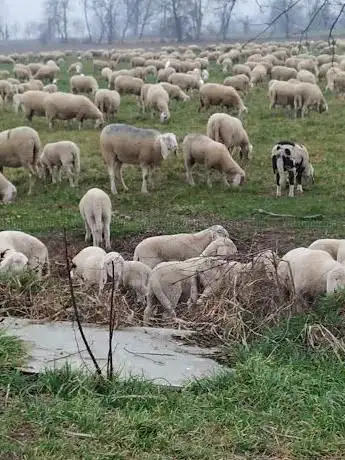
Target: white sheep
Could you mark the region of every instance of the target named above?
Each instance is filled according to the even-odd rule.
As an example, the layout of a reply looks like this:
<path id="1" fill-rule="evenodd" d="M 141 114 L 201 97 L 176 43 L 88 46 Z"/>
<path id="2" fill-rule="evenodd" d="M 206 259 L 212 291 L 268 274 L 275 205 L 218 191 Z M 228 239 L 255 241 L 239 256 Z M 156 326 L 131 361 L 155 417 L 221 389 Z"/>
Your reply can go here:
<path id="1" fill-rule="evenodd" d="M 42 117 L 46 116 L 45 115 L 45 106 L 44 104 L 47 93 L 42 91 L 34 90 L 30 90 L 22 94 L 16 94 L 13 98 L 13 104 L 14 110 L 17 114 L 20 106 L 24 113 L 26 118 L 31 122 L 34 115 Z"/>
<path id="2" fill-rule="evenodd" d="M 224 79 L 223 84 L 226 86 L 230 86 L 234 88 L 238 91 L 246 92 L 249 90 L 250 86 L 250 80 L 247 75 L 241 74 L 233 76 L 229 77 L 228 77 Z"/>
<path id="3" fill-rule="evenodd" d="M 314 74 L 308 70 L 303 69 L 299 71 L 296 78 L 301 82 L 304 82 L 316 84 L 317 82 L 317 80 Z"/>
<path id="4" fill-rule="evenodd" d="M 0 172 L 3 173 L 3 167 L 16 168 L 22 167 L 28 170 L 29 178 L 29 186 L 28 195 L 30 195 L 32 191 L 33 181 L 34 176 L 38 175 L 38 160 L 41 143 L 38 132 L 30 127 L 23 126 L 0 132 Z"/>
<path id="5" fill-rule="evenodd" d="M 62 171 L 67 173 L 71 188 L 77 186 L 80 169 L 80 149 L 73 141 L 60 141 L 59 142 L 49 143 L 45 145 L 40 156 L 39 161 L 42 167 L 44 178 L 48 171 L 52 179 L 52 183 L 56 183 L 56 179 L 61 182 Z"/>
<path id="6" fill-rule="evenodd" d="M 104 240 L 106 249 L 110 249 L 110 228 L 112 207 L 110 198 L 105 192 L 97 188 L 93 188 L 88 190 L 79 202 L 79 209 L 85 225 L 85 241 L 88 241 L 92 234 L 93 246 L 100 246 Z"/>
<path id="7" fill-rule="evenodd" d="M 98 89 L 95 95 L 95 104 L 98 109 L 108 118 L 117 116 L 120 108 L 121 98 L 120 94 L 116 90 L 102 89 Z"/>
<path id="8" fill-rule="evenodd" d="M 165 90 L 169 95 L 170 99 L 172 99 L 186 101 L 190 100 L 190 96 L 185 93 L 179 86 L 166 82 L 161 82 L 160 84 Z"/>
<path id="9" fill-rule="evenodd" d="M 279 281 L 288 291 L 293 292 L 298 296 L 309 296 L 313 298 L 322 294 L 335 292 L 337 289 L 345 287 L 345 266 L 334 260 L 328 252 L 321 250 L 300 247 L 290 251 L 284 255 L 278 265 L 277 273 Z"/>
<path id="10" fill-rule="evenodd" d="M 152 184 L 152 174 L 154 166 L 159 166 L 162 160 L 167 158 L 171 152 L 176 152 L 177 146 L 177 141 L 176 136 L 172 133 L 161 134 L 158 130 L 139 128 L 124 124 L 112 124 L 107 126 L 102 130 L 100 138 L 101 152 L 107 166 L 110 179 L 112 193 L 117 194 L 115 179 L 115 174 L 119 177 L 124 190 L 128 190 L 123 178 L 122 171 L 123 164 L 128 164 L 139 165 L 142 170 L 142 193 L 147 193 L 147 179 Z"/>
<path id="11" fill-rule="evenodd" d="M 345 259 L 345 239 L 318 239 L 312 243 L 309 247 L 309 249 L 316 249 L 325 251 L 329 253 L 334 259 L 340 263 L 344 263 Z"/>
<path id="12" fill-rule="evenodd" d="M 183 260 L 199 256 L 211 242 L 220 237 L 229 237 L 228 233 L 221 225 L 215 225 L 196 233 L 185 233 L 169 235 L 163 235 L 146 238 L 135 247 L 133 261 L 140 261 L 152 268 L 161 262 L 176 260 Z"/>
<path id="13" fill-rule="evenodd" d="M 175 85 L 179 86 L 182 90 L 187 91 L 195 89 L 200 89 L 200 87 L 203 83 L 203 80 L 198 76 L 194 74 L 178 73 L 172 73 L 168 78 L 168 82 L 174 85 Z"/>
<path id="14" fill-rule="evenodd" d="M 0 253 L 0 274 L 12 274 L 21 271 L 28 266 L 28 258 L 24 254 L 13 249 L 6 249 Z"/>
<path id="15" fill-rule="evenodd" d="M 253 148 L 249 141 L 248 135 L 242 124 L 241 120 L 224 113 L 216 113 L 211 115 L 207 124 L 207 136 L 214 140 L 214 141 L 223 143 L 232 155 L 235 148 L 239 146 L 240 154 L 241 159 L 245 155 L 247 159 L 251 158 L 252 150 Z"/>
<path id="16" fill-rule="evenodd" d="M 94 96 L 99 87 L 97 80 L 92 76 L 73 75 L 70 79 L 70 89 L 71 93 L 78 94 L 84 94 L 82 93 L 89 94 L 93 96 Z"/>
<path id="17" fill-rule="evenodd" d="M 211 139 L 207 136 L 200 134 L 189 134 L 184 138 L 183 145 L 184 160 L 186 172 L 186 179 L 189 184 L 193 186 L 195 185 L 191 169 L 196 163 L 204 165 L 207 170 L 207 185 L 212 188 L 211 171 L 214 169 L 222 173 L 223 181 L 226 186 L 229 187 L 228 176 L 230 176 L 232 181 L 233 186 L 238 186 L 243 184 L 245 176 L 245 172 L 232 157 L 226 147 L 222 144 Z"/>
<path id="18" fill-rule="evenodd" d="M 244 113 L 248 111 L 241 98 L 237 91 L 232 87 L 214 83 L 208 83 L 201 86 L 200 91 L 200 102 L 199 111 L 203 110 L 207 110 L 211 106 L 221 106 L 228 109 L 237 108 L 238 110 L 238 116 L 241 117 Z"/>
<path id="19" fill-rule="evenodd" d="M 158 112 L 162 123 L 167 121 L 170 119 L 169 102 L 169 95 L 165 89 L 159 84 L 155 85 L 143 85 L 141 92 L 141 101 L 143 112 L 147 108 L 151 110 L 153 117 L 154 112 Z"/>
<path id="20" fill-rule="evenodd" d="M 15 200 L 15 199 L 17 195 L 17 190 L 15 186 L 1 173 L 0 174 L 0 201 L 5 204 L 9 203 Z"/>
<path id="21" fill-rule="evenodd" d="M 309 108 L 314 108 L 320 113 L 328 111 L 328 105 L 323 95 L 321 90 L 318 85 L 304 82 L 294 86 L 295 88 L 294 104 L 295 112 L 296 117 L 299 110 L 301 113 L 301 117 L 304 117 Z"/>
<path id="22" fill-rule="evenodd" d="M 133 94 L 137 96 L 140 96 L 142 86 L 143 86 L 144 82 L 142 79 L 130 76 L 131 75 L 121 75 L 117 77 L 116 77 L 114 81 L 114 88 L 120 95 L 125 94 Z"/>
<path id="23" fill-rule="evenodd" d="M 36 270 L 40 276 L 45 267 L 47 275 L 49 275 L 50 269 L 48 253 L 48 250 L 44 243 L 37 238 L 26 233 L 19 231 L 9 230 L 0 232 L 0 254 L 9 249 L 22 253 L 28 258 L 28 267 Z"/>
<path id="24" fill-rule="evenodd" d="M 125 289 L 132 289 L 135 291 L 138 303 L 145 304 L 149 279 L 152 270 L 144 263 L 137 261 L 125 261 L 123 257 L 118 253 L 113 252 L 111 258 L 107 255 L 104 262 L 109 277 L 114 279 L 117 288 L 119 285 Z"/>
<path id="25" fill-rule="evenodd" d="M 92 286 L 95 285 L 99 287 L 99 295 L 102 291 L 107 281 L 107 270 L 105 269 L 104 262 L 106 252 L 100 247 L 91 246 L 83 249 L 72 259 L 71 271 L 70 274 L 72 279 L 78 278 L 88 285 Z"/>

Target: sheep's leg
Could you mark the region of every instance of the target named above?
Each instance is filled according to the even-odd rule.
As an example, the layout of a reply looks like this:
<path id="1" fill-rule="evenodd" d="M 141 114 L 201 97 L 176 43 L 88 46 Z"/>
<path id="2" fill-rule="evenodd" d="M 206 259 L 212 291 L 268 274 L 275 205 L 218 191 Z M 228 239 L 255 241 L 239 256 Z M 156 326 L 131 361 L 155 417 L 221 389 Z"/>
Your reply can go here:
<path id="1" fill-rule="evenodd" d="M 190 309 L 196 304 L 198 297 L 198 289 L 197 276 L 195 275 L 196 276 L 192 276 L 190 280 L 190 296 L 187 302 L 187 304 L 188 310 L 192 310 Z"/>
<path id="2" fill-rule="evenodd" d="M 142 166 L 142 185 L 141 192 L 146 194 L 147 192 L 148 194 L 147 184 L 147 180 L 149 173 L 149 168 L 145 166 Z"/>
<path id="3" fill-rule="evenodd" d="M 124 181 L 123 174 L 123 164 L 118 162 L 116 162 L 115 165 L 115 170 L 119 177 L 123 188 L 126 192 L 129 190 L 127 186 Z"/>
<path id="4" fill-rule="evenodd" d="M 151 191 L 154 187 L 153 178 L 153 168 L 151 168 L 149 169 L 148 182 L 151 189 Z"/>
<path id="5" fill-rule="evenodd" d="M 303 193 L 302 180 L 302 170 L 298 170 L 296 176 L 297 188 L 297 192 Z"/>
<path id="6" fill-rule="evenodd" d="M 209 169 L 207 172 L 207 184 L 209 188 L 213 188 L 212 187 L 211 171 Z"/>
<path id="7" fill-rule="evenodd" d="M 147 300 L 145 311 L 144 309 L 143 321 L 144 325 L 146 325 L 147 326 L 155 308 L 154 302 L 155 296 L 155 295 L 152 289 L 151 288 L 147 294 L 146 298 L 146 302 Z"/>
<path id="8" fill-rule="evenodd" d="M 118 194 L 115 182 L 115 166 L 111 165 L 108 168 L 108 174 L 109 174 L 111 190 L 112 194 Z"/>
<path id="9" fill-rule="evenodd" d="M 276 173 L 276 197 L 280 197 L 281 195 L 281 189 L 280 178 L 280 174 L 278 170 Z"/>
<path id="10" fill-rule="evenodd" d="M 193 165 L 192 166 L 192 162 L 190 158 L 187 158 L 185 162 L 186 176 L 186 180 L 189 185 L 194 186 L 195 184 L 194 179 L 192 175 L 192 171 L 191 169 Z"/>
<path id="11" fill-rule="evenodd" d="M 62 181 L 62 171 L 64 169 L 60 166 L 61 167 L 57 166 L 56 168 L 57 172 L 57 180 L 60 184 Z"/>
<path id="12" fill-rule="evenodd" d="M 110 222 L 106 222 L 105 221 L 103 230 L 104 236 L 104 240 L 106 249 L 111 249 L 110 238 Z"/>
<path id="13" fill-rule="evenodd" d="M 230 185 L 227 179 L 227 176 L 225 172 L 222 174 L 224 184 L 226 185 L 224 186 L 230 187 Z"/>
<path id="14" fill-rule="evenodd" d="M 294 191 L 295 175 L 294 171 L 289 171 L 289 192 L 288 196 L 290 197 L 294 197 Z"/>
<path id="15" fill-rule="evenodd" d="M 91 230 L 89 226 L 87 221 L 85 219 L 85 242 L 89 241 L 91 237 Z"/>

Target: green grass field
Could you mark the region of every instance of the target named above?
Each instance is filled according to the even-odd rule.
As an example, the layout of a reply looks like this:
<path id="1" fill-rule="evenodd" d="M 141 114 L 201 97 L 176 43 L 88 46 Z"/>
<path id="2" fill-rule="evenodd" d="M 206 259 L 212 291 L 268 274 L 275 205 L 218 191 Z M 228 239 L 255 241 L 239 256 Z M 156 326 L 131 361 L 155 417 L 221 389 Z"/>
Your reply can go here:
<path id="1" fill-rule="evenodd" d="M 259 335 L 248 343 L 225 345 L 223 360 L 235 368 L 235 373 L 189 385 L 180 392 L 157 388 L 149 383 L 131 380 L 123 384 L 116 380 L 106 385 L 72 372 L 49 373 L 35 378 L 25 377 L 13 369 L 23 355 L 18 342 L 0 335 L 0 459 L 79 459 L 152 460 L 337 459 L 345 458 L 345 378 L 342 342 L 344 328 L 342 322 L 345 297 L 341 294 L 319 302 L 312 313 L 303 313 L 261 330 Z M 243 188 L 226 190 L 216 173 L 212 190 L 207 188 L 203 169 L 195 170 L 196 188 L 185 184 L 182 152 L 175 158 L 169 158 L 155 174 L 155 190 L 146 196 L 141 194 L 141 171 L 129 166 L 124 172 L 130 191 L 111 197 L 114 211 L 111 229 L 113 248 L 130 256 L 135 244 L 146 233 L 190 231 L 221 222 L 227 228 L 241 251 L 245 252 L 253 243 L 261 248 L 277 248 L 280 253 L 299 245 L 309 244 L 316 237 L 343 237 L 345 221 L 344 210 L 345 137 L 343 122 L 345 115 L 345 102 L 327 94 L 329 113 L 320 115 L 313 112 L 303 120 L 296 120 L 282 113 L 272 114 L 268 110 L 267 86 L 253 89 L 244 99 L 249 111 L 244 123 L 254 148 L 254 159 L 245 166 L 247 178 Z M 61 122 L 50 132 L 44 118 L 33 118 L 32 126 L 39 132 L 43 143 L 60 140 L 73 140 L 80 145 L 82 170 L 79 188 L 71 189 L 66 181 L 59 185 L 36 183 L 32 196 L 27 197 L 28 181 L 24 171 L 4 170 L 19 190 L 16 203 L 0 207 L 0 228 L 21 230 L 40 236 L 48 246 L 53 263 L 62 262 L 61 237 L 64 227 L 68 232 L 71 252 L 84 246 L 84 228 L 78 209 L 78 201 L 89 188 L 98 186 L 110 194 L 109 180 L 99 149 L 99 131 L 87 126 L 79 132 L 75 126 L 65 129 Z M 273 143 L 283 139 L 297 140 L 307 145 L 316 174 L 316 184 L 308 187 L 303 196 L 275 198 L 275 180 L 271 169 L 270 154 Z M 189 132 L 205 132 L 209 113 L 198 113 L 198 97 L 187 103 L 171 103 L 171 122 L 165 125 L 139 113 L 134 97 L 124 96 L 117 121 L 174 132 L 180 140 Z M 28 124 L 22 116 L 7 109 L 0 113 L 0 125 L 2 130 Z M 15 286 L 16 302 L 28 304 L 26 313 L 30 315 L 32 284 L 28 288 Z M 264 217 L 254 212 L 259 208 L 275 213 L 294 214 L 296 218 L 278 218 Z M 210 70 L 210 82 L 220 82 L 226 76 L 213 64 Z M 51 285 L 49 281 L 39 292 L 39 303 L 54 303 L 47 294 Z M 68 91 L 68 79 L 64 73 L 59 82 L 59 89 Z M 321 323 L 335 336 L 325 336 L 317 332 Z M 323 220 L 305 220 L 300 217 L 321 213 Z M 0 296 L 0 313 L 9 300 Z M 70 301 L 67 296 L 60 301 L 59 308 L 63 308 Z M 91 73 L 91 64 L 85 63 L 84 74 Z M 58 280 L 66 285 L 66 277 Z M 55 289 L 62 289 L 61 283 Z"/>

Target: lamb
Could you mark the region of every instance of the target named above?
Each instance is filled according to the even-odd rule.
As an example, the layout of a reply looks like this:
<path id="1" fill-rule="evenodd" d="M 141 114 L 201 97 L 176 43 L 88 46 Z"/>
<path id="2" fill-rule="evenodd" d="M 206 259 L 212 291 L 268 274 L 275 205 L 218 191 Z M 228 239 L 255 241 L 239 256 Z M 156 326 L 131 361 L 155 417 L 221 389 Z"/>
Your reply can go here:
<path id="1" fill-rule="evenodd" d="M 318 239 L 312 243 L 309 247 L 309 249 L 315 249 L 322 250 L 327 252 L 338 262 L 343 264 L 345 260 L 345 239 Z"/>
<path id="2" fill-rule="evenodd" d="M 15 186 L 1 173 L 0 174 L 0 201 L 5 204 L 7 204 L 15 200 L 15 199 L 17 195 L 17 190 Z"/>
<path id="3" fill-rule="evenodd" d="M 179 86 L 171 84 L 167 82 L 161 82 L 160 84 L 165 90 L 168 94 L 171 100 L 172 99 L 185 101 L 190 100 L 190 96 L 185 93 Z"/>
<path id="4" fill-rule="evenodd" d="M 333 259 L 331 255 L 325 251 L 321 250 L 300 247 L 290 251 L 284 255 L 278 265 L 277 273 L 279 280 L 288 291 L 293 292 L 298 296 L 308 296 L 314 298 L 319 295 L 332 293 L 345 286 L 345 267 L 341 264 Z"/>
<path id="5" fill-rule="evenodd" d="M 66 171 L 69 181 L 71 187 L 75 187 L 77 184 L 80 171 L 80 149 L 73 141 L 61 141 L 53 143 L 49 143 L 45 145 L 39 159 L 39 161 L 44 173 L 45 178 L 48 171 L 52 179 L 52 183 L 56 183 L 56 177 L 54 172 L 58 172 L 58 181 L 61 182 L 61 176 L 63 171 Z"/>
<path id="6" fill-rule="evenodd" d="M 88 95 L 94 96 L 99 87 L 97 80 L 92 76 L 79 75 L 75 75 L 70 78 L 70 89 L 71 93 L 76 94 L 84 94 L 84 93 Z"/>
<path id="7" fill-rule="evenodd" d="M 78 128 L 81 129 L 83 121 L 86 119 L 91 119 L 96 120 L 95 129 L 104 123 L 104 118 L 102 113 L 85 95 L 77 95 L 59 92 L 48 94 L 44 100 L 46 117 L 49 123 L 49 127 L 52 129 L 54 120 L 58 119 L 63 120 L 67 120 L 76 119 L 78 122 Z"/>
<path id="8" fill-rule="evenodd" d="M 37 238 L 26 233 L 19 231 L 9 230 L 0 232 L 0 253 L 3 253 L 7 250 L 13 250 L 23 254 L 28 258 L 27 267 L 37 271 L 39 275 L 42 275 L 43 269 L 46 268 L 46 274 L 49 275 L 50 270 L 48 252 L 47 248 L 44 243 Z"/>
<path id="9" fill-rule="evenodd" d="M 48 93 L 41 91 L 30 90 L 22 94 L 16 94 L 13 99 L 13 103 L 14 111 L 18 112 L 19 107 L 21 107 L 24 113 L 26 118 L 31 122 L 34 115 L 39 116 L 45 116 L 45 99 Z"/>
<path id="10" fill-rule="evenodd" d="M 93 287 L 95 285 L 99 287 L 99 295 L 100 295 L 107 281 L 107 271 L 104 264 L 106 253 L 102 248 L 93 246 L 83 248 L 72 260 L 70 275 L 72 279 L 79 278 L 86 284 Z"/>
<path id="11" fill-rule="evenodd" d="M 97 188 L 93 188 L 87 191 L 80 201 L 79 206 L 80 213 L 84 221 L 86 234 L 85 235 L 85 241 L 88 241 L 92 234 L 93 246 L 100 246 L 104 240 L 106 249 L 110 249 L 110 228 L 112 207 L 110 198 L 105 192 Z"/>
<path id="12" fill-rule="evenodd" d="M 174 85 L 175 85 L 179 86 L 182 90 L 186 91 L 194 89 L 198 89 L 199 90 L 203 82 L 199 77 L 194 74 L 178 73 L 172 73 L 168 78 L 168 82 Z"/>
<path id="13" fill-rule="evenodd" d="M 38 132 L 30 127 L 23 126 L 0 132 L 0 172 L 3 172 L 3 167 L 16 168 L 24 167 L 28 170 L 29 176 L 29 186 L 28 195 L 30 195 L 32 191 L 33 181 L 33 176 L 38 175 L 38 157 L 41 146 L 41 142 Z"/>
<path id="14" fill-rule="evenodd" d="M 310 108 L 315 108 L 320 113 L 328 111 L 328 105 L 323 95 L 321 90 L 318 85 L 310 83 L 301 83 L 295 86 L 295 94 L 294 98 L 295 116 L 297 116 L 298 111 L 301 111 L 301 117 L 303 118 L 309 107 Z"/>
<path id="15" fill-rule="evenodd" d="M 121 98 L 120 94 L 116 91 L 107 89 L 99 89 L 95 95 L 95 104 L 98 109 L 104 114 L 107 119 L 109 119 L 112 117 L 116 117 L 118 114 L 121 102 Z"/>
<path id="16" fill-rule="evenodd" d="M 234 107 L 238 109 L 238 115 L 241 119 L 243 113 L 248 112 L 240 96 L 234 88 L 230 86 L 226 86 L 219 84 L 211 83 L 207 83 L 201 86 L 200 93 L 200 102 L 199 113 L 202 109 L 206 110 L 212 105 L 219 106 L 223 106 L 229 109 Z"/>
<path id="17" fill-rule="evenodd" d="M 274 66 L 271 70 L 270 75 L 271 73 L 271 78 L 280 81 L 286 81 L 290 79 L 291 78 L 297 78 L 297 70 L 293 68 L 289 67 L 281 66 Z"/>
<path id="18" fill-rule="evenodd" d="M 250 87 L 250 80 L 247 76 L 247 75 L 242 74 L 234 76 L 225 78 L 223 84 L 226 86 L 230 86 L 234 88 L 238 91 L 243 91 L 244 93 L 248 91 Z"/>
<path id="19" fill-rule="evenodd" d="M 142 86 L 143 86 L 144 82 L 142 79 L 125 75 L 123 76 L 119 75 L 115 80 L 114 88 L 120 95 L 125 94 L 133 94 L 137 96 L 140 96 Z"/>
<path id="20" fill-rule="evenodd" d="M 144 112 L 146 107 L 152 110 L 152 114 L 155 112 L 159 112 L 160 116 L 160 121 L 163 123 L 170 119 L 169 102 L 169 95 L 161 85 L 157 84 L 158 85 L 143 85 L 141 92 L 141 101 L 143 110 Z"/>
<path id="21" fill-rule="evenodd" d="M 223 143 L 228 149 L 231 155 L 236 147 L 240 147 L 240 156 L 242 160 L 244 154 L 247 159 L 251 158 L 251 154 L 253 148 L 249 141 L 248 135 L 239 119 L 224 113 L 214 113 L 209 119 L 207 125 L 207 136 L 217 142 Z"/>
<path id="22" fill-rule="evenodd" d="M 314 74 L 311 72 L 307 70 L 301 69 L 303 70 L 298 71 L 297 78 L 300 82 L 305 82 L 315 84 L 317 83 L 317 80 Z"/>
<path id="23" fill-rule="evenodd" d="M 276 193 L 277 197 L 281 196 L 281 179 L 286 171 L 288 173 L 289 185 L 289 197 L 294 197 L 294 192 L 295 182 L 297 182 L 297 191 L 303 193 L 302 182 L 302 177 L 309 178 L 314 182 L 314 171 L 313 167 L 309 161 L 309 153 L 304 145 L 289 141 L 280 141 L 273 146 L 272 151 L 272 165 L 273 171 L 276 176 L 276 182 L 277 186 Z"/>
<path id="24" fill-rule="evenodd" d="M 152 269 L 161 262 L 174 261 L 180 261 L 199 256 L 211 242 L 220 237 L 230 237 L 225 228 L 219 225 L 215 225 L 196 233 L 185 233 L 169 235 L 163 235 L 146 238 L 137 245 L 134 252 L 133 260 L 142 262 Z"/>
<path id="25" fill-rule="evenodd" d="M 182 146 L 183 146 L 184 158 L 186 173 L 186 179 L 189 184 L 193 186 L 195 185 L 191 170 L 194 164 L 198 163 L 204 165 L 207 170 L 207 186 L 212 187 L 211 175 L 210 175 L 212 168 L 222 173 L 224 183 L 228 188 L 230 185 L 226 176 L 231 176 L 233 186 L 238 186 L 243 184 L 245 176 L 245 172 L 236 162 L 229 153 L 226 147 L 222 144 L 211 139 L 207 136 L 200 134 L 188 134 L 184 139 Z"/>
<path id="26" fill-rule="evenodd" d="M 152 271 L 150 276 L 147 297 L 147 305 L 144 312 L 144 324 L 147 324 L 152 314 L 155 298 L 163 306 L 165 315 L 175 317 L 175 310 L 178 303 L 181 298 L 188 298 L 187 305 L 189 307 L 196 303 L 198 295 L 198 279 L 204 275 L 210 280 L 211 271 L 214 279 L 226 263 L 225 258 L 234 254 L 237 250 L 232 241 L 227 238 L 218 238 L 209 244 L 199 257 L 189 258 L 183 261 L 176 261 L 162 262 L 155 266 Z M 215 253 L 215 257 L 210 255 Z"/>
<path id="27" fill-rule="evenodd" d="M 125 261 L 119 253 L 113 253 L 113 265 L 108 259 L 108 254 L 105 259 L 105 264 L 109 277 L 112 278 L 114 273 L 114 279 L 116 283 L 116 286 L 121 286 L 126 289 L 132 288 L 136 294 L 138 303 L 144 304 L 146 298 L 148 287 L 149 278 L 152 270 L 144 263 L 137 261 Z"/>
<path id="28" fill-rule="evenodd" d="M 0 274 L 11 274 L 19 272 L 26 268 L 28 263 L 28 259 L 23 253 L 16 251 L 12 249 L 7 249 L 0 253 Z"/>
<path id="29" fill-rule="evenodd" d="M 123 164 L 139 165 L 142 170 L 142 193 L 147 193 L 147 179 L 152 184 L 152 174 L 154 166 L 159 166 L 162 160 L 167 158 L 171 152 L 176 152 L 178 146 L 176 136 L 172 133 L 161 134 L 158 130 L 139 128 L 124 124 L 112 124 L 105 127 L 101 133 L 100 142 L 102 155 L 108 168 L 112 193 L 117 194 L 115 182 L 115 176 L 119 176 L 123 188 L 127 191 L 129 189 L 124 182 L 122 171 Z"/>

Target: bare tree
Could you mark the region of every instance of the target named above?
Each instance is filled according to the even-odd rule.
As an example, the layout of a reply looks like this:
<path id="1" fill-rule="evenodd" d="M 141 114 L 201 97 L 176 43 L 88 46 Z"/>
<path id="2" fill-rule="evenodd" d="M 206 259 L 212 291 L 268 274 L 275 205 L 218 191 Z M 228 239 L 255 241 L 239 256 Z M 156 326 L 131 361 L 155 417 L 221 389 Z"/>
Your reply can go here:
<path id="1" fill-rule="evenodd" d="M 272 29 L 273 33 L 278 29 L 282 30 L 286 39 L 290 38 L 292 31 L 294 27 L 298 22 L 301 18 L 301 10 L 294 7 L 294 0 L 274 0 L 271 6 L 270 18 L 271 20 L 281 13 L 282 13 L 276 21 L 275 21 Z"/>
<path id="2" fill-rule="evenodd" d="M 92 9 L 96 18 L 99 22 L 100 32 L 98 41 L 101 42 L 105 35 L 106 40 L 109 44 L 113 42 L 116 37 L 116 14 L 118 5 L 115 0 L 92 0 Z"/>
<path id="3" fill-rule="evenodd" d="M 88 36 L 88 39 L 91 44 L 93 40 L 93 39 L 88 15 L 90 7 L 90 0 L 80 0 L 80 3 L 83 9 L 83 12 L 84 20 Z"/>
<path id="4" fill-rule="evenodd" d="M 191 21 L 194 39 L 199 40 L 201 38 L 203 22 L 205 11 L 209 3 L 203 0 L 192 0 L 191 3 L 189 14 Z"/>
<path id="5" fill-rule="evenodd" d="M 44 5 L 44 15 L 46 23 L 47 24 L 45 34 L 48 40 L 52 40 L 53 38 L 57 38 L 64 42 L 68 42 L 68 14 L 71 4 L 71 0 L 45 0 Z"/>
<path id="6" fill-rule="evenodd" d="M 215 0 L 215 10 L 220 24 L 219 29 L 219 35 L 222 40 L 226 40 L 228 37 L 229 26 L 233 11 L 237 3 L 237 0 Z"/>

